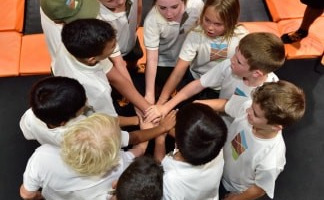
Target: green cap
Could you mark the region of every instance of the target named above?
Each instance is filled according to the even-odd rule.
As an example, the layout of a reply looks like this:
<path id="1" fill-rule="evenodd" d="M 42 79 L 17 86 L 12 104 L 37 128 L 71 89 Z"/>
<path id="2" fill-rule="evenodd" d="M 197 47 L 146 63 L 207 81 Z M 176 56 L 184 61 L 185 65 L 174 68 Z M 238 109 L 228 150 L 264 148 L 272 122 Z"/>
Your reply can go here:
<path id="1" fill-rule="evenodd" d="M 43 11 L 51 20 L 56 21 L 63 21 L 67 23 L 71 22 L 77 19 L 90 18 L 96 18 L 99 12 L 99 2 L 96 0 L 41 0 L 40 3 L 41 7 Z"/>

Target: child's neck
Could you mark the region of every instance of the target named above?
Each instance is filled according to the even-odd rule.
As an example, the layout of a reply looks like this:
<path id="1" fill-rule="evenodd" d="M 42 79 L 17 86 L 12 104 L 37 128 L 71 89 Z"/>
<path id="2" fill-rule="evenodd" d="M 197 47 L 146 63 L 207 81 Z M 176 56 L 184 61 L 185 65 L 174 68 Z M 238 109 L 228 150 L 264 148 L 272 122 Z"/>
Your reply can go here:
<path id="1" fill-rule="evenodd" d="M 243 77 L 243 81 L 245 84 L 246 85 L 252 87 L 257 87 L 263 85 L 263 84 L 266 80 L 268 75 L 266 73 L 266 75 L 255 77 L 252 76 L 248 77 Z"/>
<path id="2" fill-rule="evenodd" d="M 253 134 L 257 137 L 263 139 L 271 139 L 275 137 L 278 133 L 278 131 L 276 130 L 271 129 L 270 127 L 268 128 L 257 128 L 253 126 L 252 129 Z"/>
<path id="3" fill-rule="evenodd" d="M 108 9 L 112 12 L 114 13 L 118 13 L 126 11 L 126 5 L 124 4 L 123 6 L 116 8 L 111 8 L 105 7 Z"/>

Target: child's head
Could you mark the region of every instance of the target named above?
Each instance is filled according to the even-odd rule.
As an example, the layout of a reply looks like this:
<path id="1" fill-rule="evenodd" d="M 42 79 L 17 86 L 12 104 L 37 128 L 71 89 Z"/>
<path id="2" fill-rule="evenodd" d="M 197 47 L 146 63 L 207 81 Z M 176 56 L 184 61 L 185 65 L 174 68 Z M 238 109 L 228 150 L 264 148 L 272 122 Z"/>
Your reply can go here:
<path id="1" fill-rule="evenodd" d="M 91 58 L 95 63 L 108 57 L 112 53 L 115 48 L 116 42 L 116 33 L 113 27 L 108 23 L 98 19 L 80 19 L 64 25 L 61 33 L 63 42 L 67 50 L 74 56 L 79 59 L 87 60 Z"/>
<path id="2" fill-rule="evenodd" d="M 232 59 L 232 66 L 234 60 L 241 56 L 243 61 L 241 63 L 245 62 L 249 67 L 249 71 L 258 70 L 265 74 L 275 71 L 283 65 L 285 60 L 285 50 L 284 45 L 279 37 L 271 33 L 263 32 L 259 32 L 257 33 L 250 33 L 240 40 L 239 45 L 237 49 L 235 54 Z M 233 67 L 233 71 L 235 74 L 235 70 Z"/>
<path id="3" fill-rule="evenodd" d="M 126 0 L 107 0 L 109 1 L 105 0 L 99 0 L 101 3 L 103 5 L 109 9 L 113 11 L 116 9 L 118 9 L 122 7 L 124 7 L 124 6 L 126 2 Z"/>
<path id="4" fill-rule="evenodd" d="M 52 127 L 60 126 L 64 123 L 77 116 L 81 113 L 86 104 L 86 99 L 87 101 L 85 90 L 81 84 L 77 80 L 65 77 L 47 77 L 36 82 L 32 87 L 30 94 L 30 105 L 32 109 L 34 114 L 41 120 L 49 126 L 54 126 Z"/>
<path id="5" fill-rule="evenodd" d="M 69 23 L 77 19 L 92 18 L 96 18 L 99 12 L 99 3 L 95 0 L 69 0 L 71 1 L 63 0 L 40 0 L 40 5 L 44 13 L 52 20 L 59 23 Z"/>
<path id="6" fill-rule="evenodd" d="M 235 28 L 239 18 L 240 10 L 239 0 L 206 0 L 205 5 L 202 11 L 200 19 L 200 23 L 206 35 L 212 38 L 219 36 L 224 36 L 225 39 L 228 40 L 233 36 Z"/>
<path id="7" fill-rule="evenodd" d="M 82 175 L 89 176 L 103 175 L 119 164 L 119 154 L 121 146 L 120 129 L 117 118 L 106 115 L 105 114 L 95 113 L 89 117 L 74 124 L 66 131 L 63 137 L 61 154 L 63 161 L 73 169 Z"/>
<path id="8" fill-rule="evenodd" d="M 256 89 L 252 94 L 252 98 L 253 102 L 251 108 L 247 109 L 248 114 L 248 118 L 250 123 L 257 128 L 262 127 L 267 124 L 274 126 L 280 126 L 280 129 L 289 125 L 290 125 L 298 120 L 304 115 L 305 109 L 305 95 L 302 89 L 289 82 L 280 80 L 282 81 L 274 82 L 264 83 L 264 85 Z"/>
<path id="9" fill-rule="evenodd" d="M 117 183 L 116 192 L 116 196 L 118 200 L 151 200 L 155 199 L 157 200 L 162 198 L 163 194 L 163 171 L 162 167 L 153 160 L 153 158 L 145 156 L 143 156 L 135 159 L 123 173 L 120 177 Z"/>
<path id="10" fill-rule="evenodd" d="M 177 147 L 185 161 L 193 165 L 199 165 L 207 163 L 212 160 L 218 155 L 224 144 L 227 136 L 227 129 L 225 124 L 221 117 L 216 114 L 210 107 L 202 104 L 196 103 L 192 103 L 185 106 L 178 111 L 176 116 L 175 135 L 175 139 Z"/>
<path id="11" fill-rule="evenodd" d="M 177 21 L 177 19 L 181 19 L 182 17 L 183 12 L 185 9 L 185 5 L 187 0 L 154 0 L 153 2 L 160 14 L 168 21 Z"/>

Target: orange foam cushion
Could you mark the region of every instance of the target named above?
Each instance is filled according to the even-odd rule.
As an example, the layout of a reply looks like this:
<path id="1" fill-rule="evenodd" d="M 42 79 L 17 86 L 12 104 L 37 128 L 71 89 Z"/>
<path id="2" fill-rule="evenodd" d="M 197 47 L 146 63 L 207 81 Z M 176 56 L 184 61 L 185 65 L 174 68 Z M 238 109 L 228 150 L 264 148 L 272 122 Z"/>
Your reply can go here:
<path id="1" fill-rule="evenodd" d="M 50 74 L 50 66 L 51 60 L 47 45 L 46 43 L 44 34 L 33 34 L 31 35 L 24 35 L 22 38 L 21 56 L 20 61 L 20 67 L 19 71 L 21 75 L 45 74 Z"/>
<path id="2" fill-rule="evenodd" d="M 24 18 L 24 10 L 25 0 L 1 0 L 0 3 L 0 31 L 9 31 L 14 30 L 20 32 L 22 31 Z"/>
<path id="3" fill-rule="evenodd" d="M 145 66 L 146 62 L 146 50 L 144 44 L 144 32 L 143 27 L 139 27 L 137 30 L 138 39 L 141 47 L 143 51 L 143 56 L 142 58 L 138 60 L 138 65 L 144 64 Z"/>
<path id="4" fill-rule="evenodd" d="M 312 58 L 322 56 L 324 49 L 324 36 L 323 32 L 324 22 L 324 17 L 319 17 L 311 26 L 307 37 L 302 39 L 300 42 L 298 42 L 290 44 L 285 44 L 285 47 L 288 59 L 297 58 L 295 59 L 304 58 Z M 291 19 L 289 20 L 283 20 L 279 22 L 278 23 L 278 28 L 280 35 L 287 33 L 292 32 L 298 29 L 301 23 L 301 19 Z"/>
<path id="5" fill-rule="evenodd" d="M 21 37 L 22 37 L 20 33 L 12 31 L 13 32 L 8 32 L 2 31 L 4 32 L 0 32 L 0 75 L 1 77 L 10 76 L 17 76 L 19 71 L 19 61 L 20 57 L 21 41 Z"/>
<path id="6" fill-rule="evenodd" d="M 255 32 L 269 32 L 274 34 L 278 36 L 279 36 L 278 26 L 277 23 L 273 22 L 243 22 L 239 24 L 245 25 L 244 26 L 248 31 L 252 33 Z"/>
<path id="7" fill-rule="evenodd" d="M 266 0 L 266 3 L 270 13 L 273 20 L 273 21 L 277 22 L 281 20 L 292 19 L 297 18 L 301 18 L 303 17 L 306 6 L 306 5 L 301 3 L 300 0 Z"/>

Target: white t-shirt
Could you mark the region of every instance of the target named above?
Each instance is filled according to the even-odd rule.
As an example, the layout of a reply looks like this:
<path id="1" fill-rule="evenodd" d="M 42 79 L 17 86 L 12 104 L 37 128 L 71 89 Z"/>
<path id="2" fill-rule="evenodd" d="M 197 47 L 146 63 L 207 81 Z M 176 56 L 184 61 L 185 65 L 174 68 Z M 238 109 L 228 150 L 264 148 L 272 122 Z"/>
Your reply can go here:
<path id="1" fill-rule="evenodd" d="M 138 0 L 128 0 L 132 4 L 130 8 L 128 16 L 127 17 L 126 12 L 115 13 L 111 11 L 107 8 L 101 3 L 100 4 L 100 10 L 98 18 L 108 22 L 116 29 L 117 37 L 117 39 L 120 51 L 122 55 L 123 56 L 127 55 L 134 47 L 136 42 L 136 33 L 138 14 Z"/>
<path id="2" fill-rule="evenodd" d="M 263 189 L 271 199 L 274 196 L 275 180 L 283 169 L 286 162 L 285 155 L 285 145 L 281 131 L 273 138 L 269 139 L 261 139 L 255 136 L 252 131 L 252 126 L 248 123 L 246 111 L 245 110 L 252 104 L 252 100 L 244 102 L 244 106 L 240 105 L 240 109 L 237 109 L 238 105 L 230 102 L 226 104 L 225 111 L 231 116 L 236 117 L 228 130 L 228 137 L 224 147 L 224 154 L 225 164 L 222 182 L 226 190 L 233 192 L 242 192 L 246 190 L 254 184 Z"/>
<path id="3" fill-rule="evenodd" d="M 196 25 L 199 19 L 204 4 L 202 0 L 188 0 L 186 5 L 184 17 L 186 15 L 189 17 L 183 23 L 175 22 L 168 22 L 159 12 L 155 5 L 147 15 L 144 22 L 144 44 L 146 49 L 151 50 L 157 50 L 158 48 L 159 53 L 158 62 L 158 66 L 167 66 L 165 67 L 175 66 L 182 45 L 188 32 Z"/>
<path id="4" fill-rule="evenodd" d="M 235 28 L 234 35 L 229 41 L 225 41 L 223 37 L 211 38 L 206 35 L 203 30 L 201 26 L 197 26 L 196 28 L 189 32 L 184 42 L 181 50 L 179 56 L 182 60 L 186 61 L 191 62 L 190 69 L 192 76 L 196 79 L 200 78 L 204 74 L 215 66 L 220 62 L 227 58 L 231 58 L 235 53 L 235 48 L 238 46 L 240 39 L 244 37 L 248 32 L 243 26 L 239 26 Z"/>
<path id="5" fill-rule="evenodd" d="M 202 86 L 206 87 L 213 88 L 221 87 L 219 98 L 228 99 L 234 94 L 238 96 L 245 97 L 248 99 L 246 100 L 250 99 L 251 95 L 250 94 L 252 90 L 256 88 L 256 87 L 247 86 L 243 81 L 243 79 L 237 76 L 232 73 L 231 63 L 230 59 L 226 59 L 216 65 L 206 73 L 205 74 L 201 76 L 200 81 Z M 271 72 L 267 74 L 267 78 L 264 82 L 276 82 L 279 80 L 277 76 L 272 72 Z"/>
<path id="6" fill-rule="evenodd" d="M 117 180 L 122 173 L 134 159 L 134 155 L 129 152 L 120 151 L 120 158 L 119 165 L 102 177 L 96 176 L 83 176 L 77 173 L 64 162 L 61 158 L 59 148 L 45 144 L 38 148 L 36 150 L 30 158 L 27 164 L 23 177 L 23 184 L 27 191 L 36 191 L 42 188 L 42 194 L 46 200 L 65 200 L 70 199 L 77 200 L 105 200 L 111 196 L 107 194 L 110 187 L 111 188 L 113 181 Z"/>
<path id="7" fill-rule="evenodd" d="M 28 140 L 36 140 L 41 144 L 49 144 L 55 146 L 59 146 L 61 145 L 62 137 L 64 133 L 70 125 L 72 125 L 78 121 L 79 121 L 86 118 L 86 116 L 82 115 L 68 121 L 68 123 L 63 126 L 57 127 L 52 129 L 48 128 L 46 124 L 35 116 L 31 108 L 30 107 L 23 115 L 20 120 L 20 127 L 23 133 L 25 138 Z M 121 146 L 123 147 L 127 147 L 129 142 L 129 133 L 125 131 L 121 131 Z"/>
<path id="8" fill-rule="evenodd" d="M 203 165 L 198 166 L 194 166 L 188 163 L 175 160 L 169 155 L 165 156 L 161 163 L 163 167 L 164 171 L 163 182 L 163 200 L 192 200 L 196 199 L 207 200 L 219 200 L 218 192 L 224 165 L 223 152 L 221 151 L 219 155 L 213 160 Z"/>
<path id="9" fill-rule="evenodd" d="M 41 24 L 43 32 L 44 33 L 47 44 L 51 58 L 52 62 L 53 62 L 54 59 L 56 54 L 56 51 L 61 44 L 62 44 L 61 37 L 61 33 L 63 26 L 62 24 L 58 24 L 53 21 L 47 17 L 47 15 L 43 12 L 41 8 L 40 7 L 40 12 Z"/>
<path id="10" fill-rule="evenodd" d="M 56 58 L 53 67 L 52 65 L 53 74 L 56 76 L 61 76 L 73 78 L 77 80 L 82 84 L 85 89 L 88 100 L 88 104 L 93 107 L 94 111 L 102 113 L 113 116 L 117 116 L 113 103 L 111 95 L 111 87 L 105 74 L 108 73 L 112 67 L 112 63 L 107 58 L 99 62 L 94 66 L 89 66 L 82 63 L 77 60 L 66 49 L 62 44 L 57 52 Z"/>

